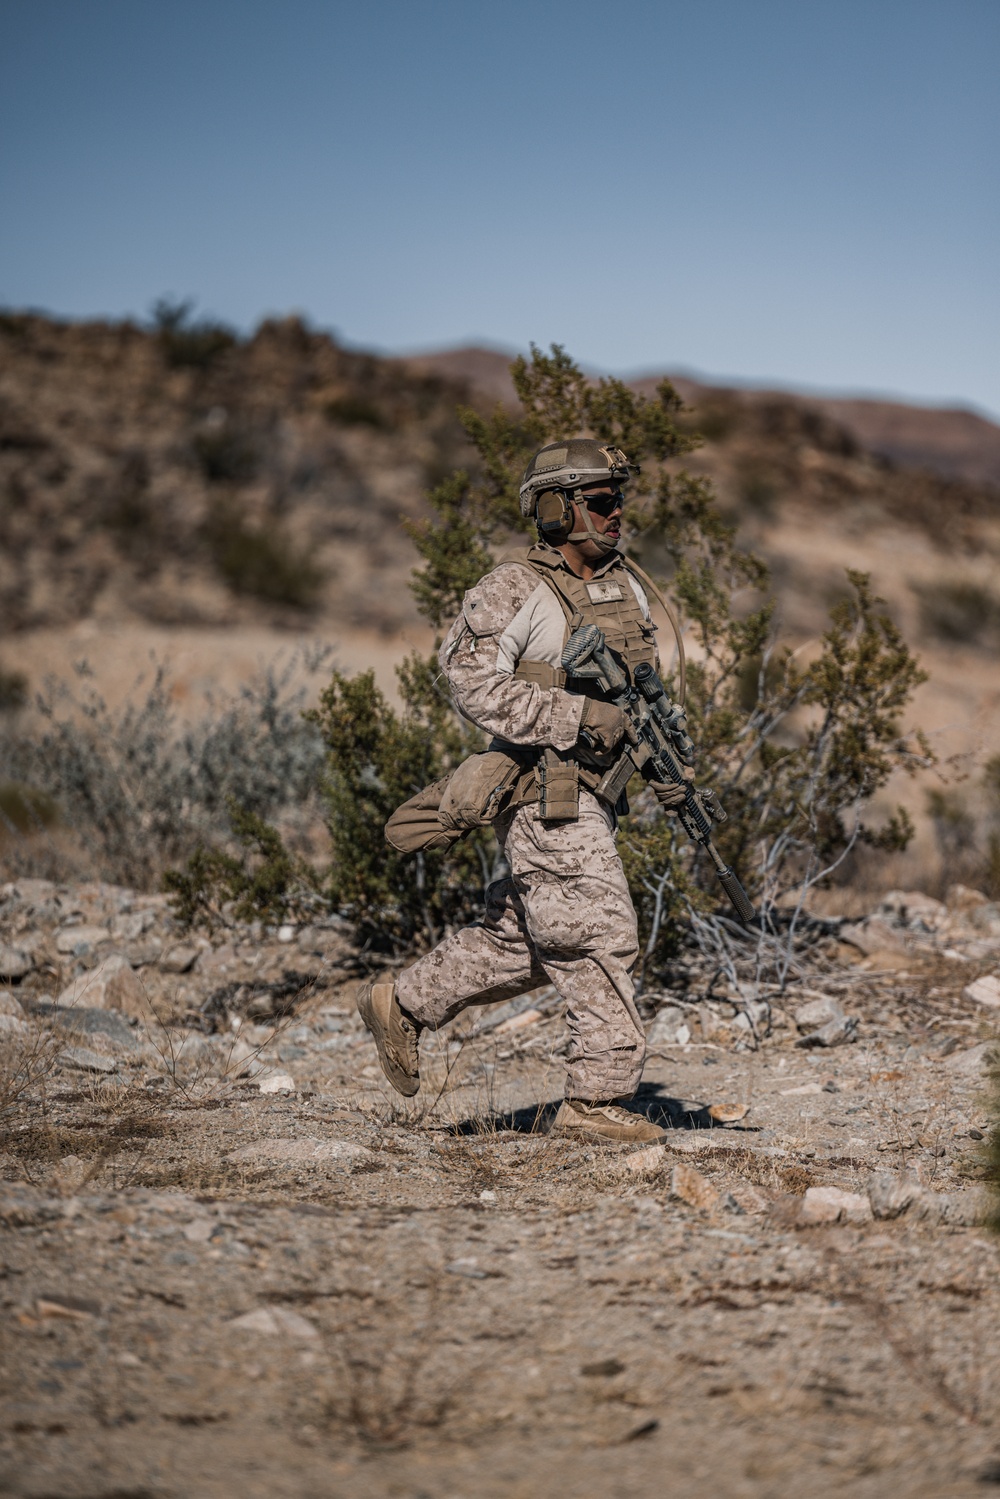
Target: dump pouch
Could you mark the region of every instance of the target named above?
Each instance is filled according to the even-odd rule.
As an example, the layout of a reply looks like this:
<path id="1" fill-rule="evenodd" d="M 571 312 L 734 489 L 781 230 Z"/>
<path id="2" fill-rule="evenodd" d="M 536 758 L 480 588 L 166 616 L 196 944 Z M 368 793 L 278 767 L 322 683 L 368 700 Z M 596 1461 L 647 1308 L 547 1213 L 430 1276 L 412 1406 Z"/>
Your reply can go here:
<path id="1" fill-rule="evenodd" d="M 443 827 L 459 834 L 473 828 L 489 824 L 498 816 L 523 770 L 521 762 L 503 751 L 489 750 L 472 756 L 461 764 L 447 780 L 446 787 L 440 801 L 439 815 Z"/>
<path id="2" fill-rule="evenodd" d="M 448 848 L 462 836 L 461 830 L 445 828 L 439 814 L 441 800 L 452 777 L 449 775 L 424 788 L 397 809 L 385 824 L 384 834 L 387 842 L 398 852 L 406 854 L 422 851 Z"/>
<path id="3" fill-rule="evenodd" d="M 400 853 L 447 849 L 473 828 L 490 824 L 504 808 L 525 772 L 524 763 L 501 751 L 487 751 L 469 758 L 447 776 L 424 788 L 395 811 L 386 823 L 384 832 L 387 842 Z"/>

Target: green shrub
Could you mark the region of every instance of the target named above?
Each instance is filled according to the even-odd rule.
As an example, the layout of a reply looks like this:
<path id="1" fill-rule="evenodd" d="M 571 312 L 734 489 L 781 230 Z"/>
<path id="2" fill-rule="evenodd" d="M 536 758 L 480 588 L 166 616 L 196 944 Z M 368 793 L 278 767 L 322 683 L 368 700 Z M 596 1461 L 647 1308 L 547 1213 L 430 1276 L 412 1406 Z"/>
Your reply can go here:
<path id="1" fill-rule="evenodd" d="M 10 781 L 0 783 L 0 832 L 29 834 L 41 831 L 54 825 L 58 819 L 58 808 L 53 798 L 37 788 L 23 783 Z"/>
<path id="2" fill-rule="evenodd" d="M 214 565 L 233 592 L 309 611 L 316 606 L 325 576 L 306 550 L 297 549 L 275 523 L 249 526 L 235 503 L 228 502 L 213 506 L 206 529 Z"/>
<path id="3" fill-rule="evenodd" d="M 24 706 L 28 697 L 28 680 L 24 673 L 15 670 L 11 671 L 0 666 L 0 712 L 15 710 Z"/>
<path id="4" fill-rule="evenodd" d="M 353 394 L 331 400 L 323 407 L 327 419 L 336 424 L 348 426 L 367 426 L 377 431 L 388 430 L 391 424 L 375 402 L 361 395 Z"/>
<path id="5" fill-rule="evenodd" d="M 995 631 L 1000 621 L 1000 603 L 988 588 L 970 581 L 956 580 L 916 585 L 914 590 L 918 597 L 921 625 L 926 634 L 952 644 L 983 644 Z"/>
<path id="6" fill-rule="evenodd" d="M 189 300 L 177 302 L 165 298 L 157 301 L 153 310 L 153 320 L 157 331 L 158 341 L 166 363 L 171 368 L 188 368 L 201 371 L 207 370 L 237 343 L 236 337 L 232 330 L 220 323 L 207 320 L 192 322 L 190 317 L 194 304 Z"/>
<path id="7" fill-rule="evenodd" d="M 445 775 L 472 752 L 485 746 L 481 735 L 457 719 L 437 677 L 436 667 L 412 655 L 398 672 L 403 711 L 397 714 L 376 685 L 371 670 L 350 678 L 336 672 L 310 718 L 322 732 L 329 756 L 323 795 L 333 854 L 326 887 L 331 905 L 354 919 L 360 940 L 378 950 L 400 952 L 435 943 L 444 932 L 473 918 L 481 908 L 482 891 L 491 876 L 497 851 L 490 831 L 473 833 L 451 853 L 429 852 L 410 857 L 399 855 L 385 843 L 383 828 L 393 810 L 420 789 Z"/>
<path id="8" fill-rule="evenodd" d="M 742 475 L 739 494 L 742 505 L 754 514 L 765 520 L 772 518 L 780 495 L 780 489 L 774 478 L 767 472 L 750 466 Z"/>
<path id="9" fill-rule="evenodd" d="M 257 468 L 258 456 L 254 445 L 247 435 L 228 422 L 204 428 L 196 434 L 192 443 L 192 449 L 201 472 L 210 483 L 244 483 L 253 478 Z"/>
<path id="10" fill-rule="evenodd" d="M 223 906 L 231 903 L 231 915 L 238 920 L 262 919 L 275 925 L 316 908 L 318 875 L 306 862 L 291 856 L 276 829 L 232 798 L 227 803 L 232 832 L 241 850 L 236 858 L 222 850 L 199 844 L 183 870 L 170 869 L 164 874 L 163 888 L 171 894 L 171 905 L 178 920 L 186 926 L 201 924 L 211 928 L 224 918 Z"/>

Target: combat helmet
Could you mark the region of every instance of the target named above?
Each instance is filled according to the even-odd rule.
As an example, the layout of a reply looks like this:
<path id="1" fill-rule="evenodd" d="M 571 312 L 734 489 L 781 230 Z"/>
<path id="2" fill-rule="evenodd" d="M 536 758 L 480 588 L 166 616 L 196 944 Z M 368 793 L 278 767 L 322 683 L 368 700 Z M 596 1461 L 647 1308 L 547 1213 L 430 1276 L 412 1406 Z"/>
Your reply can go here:
<path id="1" fill-rule="evenodd" d="M 564 541 L 593 540 L 606 550 L 613 550 L 617 543 L 598 534 L 592 523 L 580 492 L 585 487 L 600 483 L 624 484 L 629 480 L 632 466 L 622 450 L 612 445 L 602 445 L 595 439 L 579 437 L 545 445 L 532 458 L 525 471 L 519 492 L 521 514 L 527 519 L 534 519 L 542 537 L 557 544 Z M 577 501 L 585 528 L 582 532 L 573 532 L 573 510 L 570 501 Z"/>

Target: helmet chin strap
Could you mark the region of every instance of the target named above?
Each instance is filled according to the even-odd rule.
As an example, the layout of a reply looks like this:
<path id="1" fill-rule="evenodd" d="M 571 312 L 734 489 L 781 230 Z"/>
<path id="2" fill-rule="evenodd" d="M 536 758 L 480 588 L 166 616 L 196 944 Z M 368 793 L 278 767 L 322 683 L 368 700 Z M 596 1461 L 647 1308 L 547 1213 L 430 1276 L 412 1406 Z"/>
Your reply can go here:
<path id="1" fill-rule="evenodd" d="M 618 539 L 609 537 L 598 532 L 594 526 L 591 516 L 582 496 L 582 491 L 577 488 L 572 497 L 577 506 L 577 513 L 582 518 L 585 529 L 572 532 L 564 539 L 571 543 L 591 541 L 604 553 L 609 553 L 617 549 Z"/>

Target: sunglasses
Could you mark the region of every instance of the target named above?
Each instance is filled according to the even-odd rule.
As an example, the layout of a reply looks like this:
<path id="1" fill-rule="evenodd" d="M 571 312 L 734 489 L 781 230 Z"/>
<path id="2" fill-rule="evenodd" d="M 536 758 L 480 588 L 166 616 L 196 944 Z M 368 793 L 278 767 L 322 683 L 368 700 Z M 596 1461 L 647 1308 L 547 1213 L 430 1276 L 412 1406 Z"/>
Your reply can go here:
<path id="1" fill-rule="evenodd" d="M 606 518 L 610 516 L 614 511 L 623 508 L 625 496 L 622 490 L 618 489 L 609 494 L 601 495 L 583 496 L 584 502 L 589 510 Z"/>

